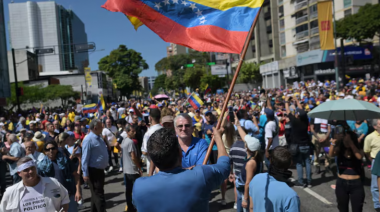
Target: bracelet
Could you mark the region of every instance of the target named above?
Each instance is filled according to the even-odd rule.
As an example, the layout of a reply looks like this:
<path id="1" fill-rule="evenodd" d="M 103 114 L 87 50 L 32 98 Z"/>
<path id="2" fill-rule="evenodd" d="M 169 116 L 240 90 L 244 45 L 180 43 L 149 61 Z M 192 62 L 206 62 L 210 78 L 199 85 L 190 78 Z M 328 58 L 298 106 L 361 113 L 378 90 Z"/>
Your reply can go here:
<path id="1" fill-rule="evenodd" d="M 335 146 L 335 143 L 330 142 L 331 146 Z"/>
<path id="2" fill-rule="evenodd" d="M 244 199 L 242 199 L 242 201 L 247 203 L 248 200 Z"/>

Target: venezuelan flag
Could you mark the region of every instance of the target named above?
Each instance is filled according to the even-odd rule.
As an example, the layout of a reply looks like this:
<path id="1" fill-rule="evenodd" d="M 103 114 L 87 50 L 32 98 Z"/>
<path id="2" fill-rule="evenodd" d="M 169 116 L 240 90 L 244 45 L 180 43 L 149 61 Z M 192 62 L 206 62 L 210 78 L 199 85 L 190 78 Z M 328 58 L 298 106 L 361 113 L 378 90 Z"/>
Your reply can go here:
<path id="1" fill-rule="evenodd" d="M 241 53 L 248 34 L 251 27 L 260 10 L 264 0 L 194 0 L 190 1 L 186 0 L 108 0 L 102 7 L 113 12 L 121 12 L 128 16 L 135 17 L 158 35 L 165 41 L 189 47 L 198 51 L 209 52 Z"/>
<path id="2" fill-rule="evenodd" d="M 40 114 L 44 113 L 43 114 L 47 113 L 46 112 L 44 107 L 41 103 Z"/>
<path id="3" fill-rule="evenodd" d="M 98 102 L 97 107 L 97 111 L 102 111 L 106 109 L 105 105 L 105 101 L 104 100 L 103 94 L 101 94 L 101 95 Z"/>
<path id="4" fill-rule="evenodd" d="M 207 84 L 204 94 L 206 95 L 207 93 L 211 92 L 211 87 Z"/>
<path id="5" fill-rule="evenodd" d="M 196 110 L 200 108 L 204 103 L 203 102 L 195 93 L 193 93 L 189 96 L 188 101 L 192 107 Z"/>
<path id="6" fill-rule="evenodd" d="M 97 111 L 98 109 L 98 104 L 94 103 L 93 104 L 85 105 L 83 106 L 83 110 L 82 108 L 83 113 L 93 113 Z"/>

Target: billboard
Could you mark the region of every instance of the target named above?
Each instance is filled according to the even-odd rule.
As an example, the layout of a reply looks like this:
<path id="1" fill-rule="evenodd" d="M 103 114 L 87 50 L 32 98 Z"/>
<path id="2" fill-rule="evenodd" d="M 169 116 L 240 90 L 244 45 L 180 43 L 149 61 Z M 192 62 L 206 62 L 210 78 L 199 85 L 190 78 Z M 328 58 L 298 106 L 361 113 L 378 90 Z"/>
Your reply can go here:
<path id="1" fill-rule="evenodd" d="M 211 71 L 212 75 L 226 75 L 227 73 L 227 69 L 226 64 L 217 65 L 219 64 L 211 66 Z"/>
<path id="2" fill-rule="evenodd" d="M 361 60 L 368 59 L 372 59 L 372 55 L 371 50 L 372 52 L 372 46 L 363 47 L 359 46 L 345 46 L 344 48 L 345 56 L 349 56 L 353 57 L 354 60 Z M 325 51 L 325 54 L 322 62 L 330 62 L 335 61 L 335 50 L 327 50 L 329 51 Z M 337 47 L 338 57 L 340 57 L 341 53 L 341 51 L 340 46 L 338 49 Z"/>
<path id="3" fill-rule="evenodd" d="M 0 98 L 9 97 L 11 96 L 8 65 L 6 38 L 6 31 L 4 19 L 4 13 L 3 0 L 0 0 Z"/>

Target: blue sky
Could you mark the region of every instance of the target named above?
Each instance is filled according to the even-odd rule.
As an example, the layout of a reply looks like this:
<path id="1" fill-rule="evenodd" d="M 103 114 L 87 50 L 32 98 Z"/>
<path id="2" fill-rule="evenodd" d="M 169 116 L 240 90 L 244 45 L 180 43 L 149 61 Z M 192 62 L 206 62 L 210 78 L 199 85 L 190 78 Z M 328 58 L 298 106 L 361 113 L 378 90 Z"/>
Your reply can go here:
<path id="1" fill-rule="evenodd" d="M 63 6 L 67 9 L 72 9 L 80 18 L 84 22 L 89 42 L 95 42 L 97 50 L 104 49 L 104 51 L 97 51 L 89 54 L 89 57 L 91 70 L 98 70 L 98 61 L 103 57 L 109 54 L 112 50 L 117 48 L 121 43 L 141 53 L 143 57 L 149 65 L 149 69 L 141 73 L 140 76 L 156 76 L 157 74 L 153 66 L 161 59 L 166 56 L 166 47 L 170 45 L 164 41 L 149 29 L 145 26 L 140 27 L 137 32 L 136 32 L 131 24 L 124 14 L 111 12 L 100 7 L 107 1 L 105 0 L 55 0 L 56 3 Z M 8 5 L 12 0 L 4 0 L 5 18 L 5 23 L 7 24 L 9 20 Z M 26 2 L 26 0 L 14 0 L 15 3 L 22 2 Z M 7 39 L 9 39 L 8 34 L 7 35 Z"/>

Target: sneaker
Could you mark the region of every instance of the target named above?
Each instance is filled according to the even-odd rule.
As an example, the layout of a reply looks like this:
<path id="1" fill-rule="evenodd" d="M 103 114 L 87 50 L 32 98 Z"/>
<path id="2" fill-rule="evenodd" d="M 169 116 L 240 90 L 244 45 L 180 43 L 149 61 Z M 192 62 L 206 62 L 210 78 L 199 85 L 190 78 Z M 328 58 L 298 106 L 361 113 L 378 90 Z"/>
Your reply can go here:
<path id="1" fill-rule="evenodd" d="M 233 208 L 236 209 L 237 209 L 237 203 L 235 201 Z"/>
<path id="2" fill-rule="evenodd" d="M 108 168 L 108 172 L 111 172 L 113 170 L 113 166 L 110 166 L 109 170 Z"/>
<path id="3" fill-rule="evenodd" d="M 107 170 L 104 170 L 104 174 L 108 175 L 106 174 L 108 174 Z"/>
<path id="4" fill-rule="evenodd" d="M 307 188 L 312 188 L 312 185 L 309 183 L 307 186 Z"/>
<path id="5" fill-rule="evenodd" d="M 306 184 L 300 183 L 297 181 L 295 182 L 294 183 L 294 187 L 301 188 L 305 188 L 306 186 Z"/>
<path id="6" fill-rule="evenodd" d="M 320 168 L 320 166 L 315 166 L 315 172 L 316 174 L 320 174 L 321 173 Z"/>
<path id="7" fill-rule="evenodd" d="M 226 205 L 226 201 L 223 199 L 220 201 L 221 205 L 225 206 Z"/>
<path id="8" fill-rule="evenodd" d="M 123 168 L 121 166 L 119 169 L 119 172 L 123 172 Z"/>

